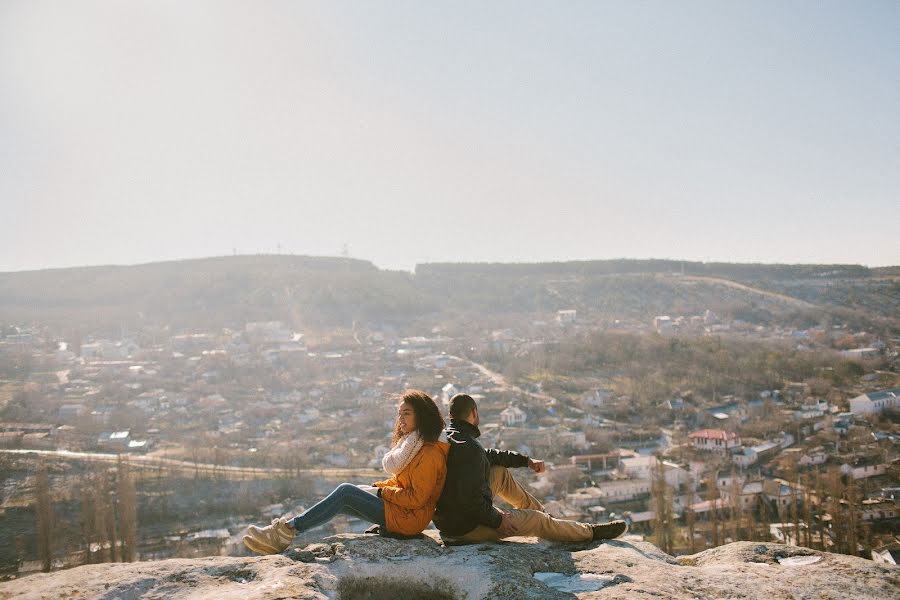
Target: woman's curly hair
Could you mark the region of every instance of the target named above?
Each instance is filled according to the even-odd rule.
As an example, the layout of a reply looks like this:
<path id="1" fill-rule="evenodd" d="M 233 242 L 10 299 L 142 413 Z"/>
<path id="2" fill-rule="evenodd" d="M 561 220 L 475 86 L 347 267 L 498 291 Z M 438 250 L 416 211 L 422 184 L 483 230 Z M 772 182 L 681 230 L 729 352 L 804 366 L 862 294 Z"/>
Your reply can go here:
<path id="1" fill-rule="evenodd" d="M 445 426 L 445 422 L 434 400 L 426 393 L 420 390 L 407 390 L 399 399 L 401 404 L 406 403 L 411 405 L 414 411 L 417 431 L 425 442 L 432 442 L 437 440 Z M 400 429 L 399 417 L 392 436 L 392 446 L 396 444 L 403 436 Z"/>

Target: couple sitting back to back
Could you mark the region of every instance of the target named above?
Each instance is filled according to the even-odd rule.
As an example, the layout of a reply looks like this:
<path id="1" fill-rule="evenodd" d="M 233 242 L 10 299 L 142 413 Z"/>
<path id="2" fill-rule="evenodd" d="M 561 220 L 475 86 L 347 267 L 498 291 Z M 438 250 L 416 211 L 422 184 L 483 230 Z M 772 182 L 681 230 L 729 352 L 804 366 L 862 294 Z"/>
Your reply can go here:
<path id="1" fill-rule="evenodd" d="M 626 522 L 614 521 L 603 524 L 591 524 L 553 518 L 543 510 L 543 506 L 514 479 L 508 469 L 526 466 L 539 473 L 545 470 L 545 463 L 515 452 L 483 448 L 478 441 L 480 419 L 475 401 L 469 395 L 457 394 L 450 401 L 450 424 L 446 427 L 447 443 L 438 440 L 446 425 L 434 401 L 423 391 L 411 390 L 402 395 L 390 451 L 383 458 L 382 464 L 391 477 L 367 487 L 343 483 L 322 500 L 292 519 L 277 518 L 267 527 L 250 526 L 243 540 L 247 547 L 258 554 L 273 554 L 287 550 L 296 534 L 326 523 L 338 514 L 351 515 L 374 524 L 382 535 L 402 537 L 419 535 L 432 519 L 446 545 L 504 539 L 511 536 L 533 536 L 556 541 L 590 541 L 616 538 L 627 530 Z M 503 512 L 493 506 L 493 496 L 499 496 L 514 508 Z"/>

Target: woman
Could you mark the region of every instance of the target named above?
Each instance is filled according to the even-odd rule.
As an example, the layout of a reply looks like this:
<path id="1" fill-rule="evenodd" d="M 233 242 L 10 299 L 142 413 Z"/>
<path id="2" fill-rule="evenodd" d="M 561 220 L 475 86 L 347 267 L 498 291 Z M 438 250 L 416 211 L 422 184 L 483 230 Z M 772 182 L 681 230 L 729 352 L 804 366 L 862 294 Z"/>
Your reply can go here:
<path id="1" fill-rule="evenodd" d="M 270 525 L 262 528 L 250 526 L 242 541 L 251 550 L 260 554 L 274 554 L 284 551 L 290 544 L 296 534 L 326 523 L 337 514 L 348 514 L 378 525 L 382 532 L 404 535 L 414 535 L 423 531 L 430 521 L 445 481 L 448 444 L 437 441 L 444 427 L 444 421 L 435 403 L 425 392 L 410 389 L 402 396 L 390 451 L 384 457 L 383 466 L 393 477 L 369 486 L 359 486 L 347 483 L 340 484 L 331 494 L 293 519 L 275 518 Z"/>

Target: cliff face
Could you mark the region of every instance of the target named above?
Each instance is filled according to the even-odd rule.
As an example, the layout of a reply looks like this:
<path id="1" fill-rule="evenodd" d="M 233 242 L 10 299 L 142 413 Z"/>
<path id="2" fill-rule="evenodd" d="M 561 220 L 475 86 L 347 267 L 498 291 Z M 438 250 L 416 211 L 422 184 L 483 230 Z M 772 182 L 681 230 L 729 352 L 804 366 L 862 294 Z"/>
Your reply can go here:
<path id="1" fill-rule="evenodd" d="M 676 559 L 645 542 L 623 540 L 583 545 L 541 543 L 532 538 L 518 538 L 512 542 L 444 548 L 431 538 L 413 541 L 398 541 L 372 536 L 344 534 L 280 555 L 264 557 L 219 557 L 124 564 L 89 565 L 69 570 L 27 577 L 0 585 L 0 599 L 92 598 L 105 600 L 170 599 L 238 599 L 242 600 L 327 599 L 405 600 L 414 598 L 435 600 L 605 598 L 666 598 L 685 599 L 746 598 L 843 599 L 847 598 L 890 599 L 900 597 L 900 570 L 857 558 L 771 543 L 739 542 Z"/>

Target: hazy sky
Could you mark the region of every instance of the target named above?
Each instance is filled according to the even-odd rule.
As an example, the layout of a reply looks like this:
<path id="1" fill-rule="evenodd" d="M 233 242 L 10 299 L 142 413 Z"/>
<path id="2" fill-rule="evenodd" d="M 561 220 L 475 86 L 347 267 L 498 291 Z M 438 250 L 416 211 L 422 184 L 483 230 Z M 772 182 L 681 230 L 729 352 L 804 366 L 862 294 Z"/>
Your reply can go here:
<path id="1" fill-rule="evenodd" d="M 237 253 L 340 254 L 345 243 L 351 256 L 406 270 L 423 261 L 524 261 L 653 257 L 732 261 L 900 264 L 900 1 L 524 2 L 353 2 L 0 0 L 0 271 L 92 264 L 121 264 Z"/>

